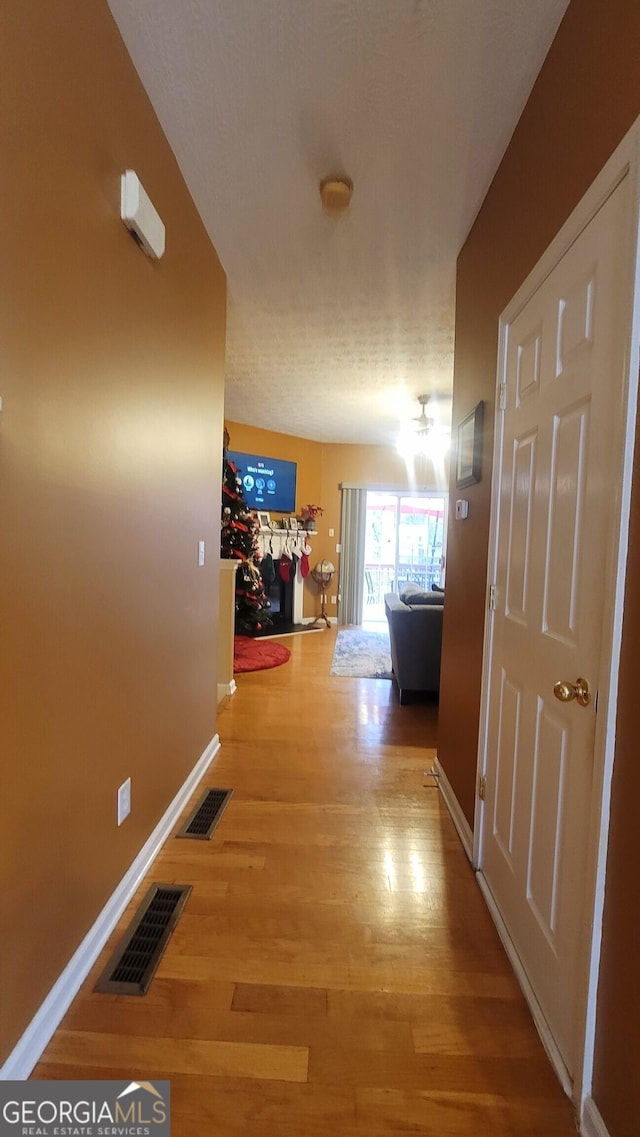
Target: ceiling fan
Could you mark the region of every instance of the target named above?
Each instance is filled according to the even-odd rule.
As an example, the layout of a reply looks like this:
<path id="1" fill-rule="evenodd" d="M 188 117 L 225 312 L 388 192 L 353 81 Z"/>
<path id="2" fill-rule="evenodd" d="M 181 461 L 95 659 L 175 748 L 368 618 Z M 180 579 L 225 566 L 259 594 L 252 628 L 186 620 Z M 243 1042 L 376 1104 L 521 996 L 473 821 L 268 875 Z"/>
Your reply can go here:
<path id="1" fill-rule="evenodd" d="M 416 396 L 421 407 L 421 411 L 420 415 L 412 420 L 417 426 L 418 432 L 424 431 L 429 432 L 435 425 L 435 419 L 426 413 L 426 409 L 430 401 L 431 395 L 422 395 Z"/>
<path id="2" fill-rule="evenodd" d="M 450 431 L 447 427 L 440 425 L 432 415 L 427 414 L 427 408 L 431 398 L 428 394 L 416 396 L 421 408 L 420 416 L 411 419 L 411 430 L 403 433 L 399 442 L 399 448 L 404 451 L 423 454 L 436 458 L 443 458 L 450 446 Z"/>

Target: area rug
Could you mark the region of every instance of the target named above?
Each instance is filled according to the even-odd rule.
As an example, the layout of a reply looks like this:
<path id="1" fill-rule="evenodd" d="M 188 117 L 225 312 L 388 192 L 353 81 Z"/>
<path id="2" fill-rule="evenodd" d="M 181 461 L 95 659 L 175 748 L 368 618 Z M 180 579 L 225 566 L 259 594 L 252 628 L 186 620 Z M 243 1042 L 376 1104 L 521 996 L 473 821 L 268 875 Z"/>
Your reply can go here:
<path id="1" fill-rule="evenodd" d="M 234 641 L 234 674 L 273 668 L 285 663 L 291 656 L 290 650 L 284 646 L 269 640 L 257 639 L 251 637 L 235 636 Z"/>
<path id="2" fill-rule="evenodd" d="M 338 631 L 330 673 L 335 676 L 391 679 L 391 664 L 388 631 L 365 631 L 361 629 L 342 629 Z"/>

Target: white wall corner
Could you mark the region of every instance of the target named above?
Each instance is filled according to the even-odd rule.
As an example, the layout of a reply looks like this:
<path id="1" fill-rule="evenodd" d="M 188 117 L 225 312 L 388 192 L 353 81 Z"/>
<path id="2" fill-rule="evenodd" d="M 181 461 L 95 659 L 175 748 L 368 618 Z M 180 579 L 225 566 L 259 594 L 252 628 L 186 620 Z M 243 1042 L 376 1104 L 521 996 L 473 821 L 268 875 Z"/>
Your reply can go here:
<path id="1" fill-rule="evenodd" d="M 437 757 L 436 756 L 433 769 L 436 774 L 439 788 L 465 851 L 469 859 L 473 864 L 473 832 L 462 810 L 450 783 Z"/>
<path id="2" fill-rule="evenodd" d="M 583 1137 L 610 1137 L 608 1130 L 595 1103 L 591 1097 L 587 1097 L 584 1102 L 580 1127 L 580 1132 Z"/>
<path id="3" fill-rule="evenodd" d="M 56 981 L 20 1039 L 0 1070 L 0 1080 L 27 1080 L 32 1071 L 112 933 L 133 895 L 172 831 L 180 815 L 220 748 L 219 738 L 217 733 L 209 743 L 148 839 L 100 913 L 93 925 Z"/>

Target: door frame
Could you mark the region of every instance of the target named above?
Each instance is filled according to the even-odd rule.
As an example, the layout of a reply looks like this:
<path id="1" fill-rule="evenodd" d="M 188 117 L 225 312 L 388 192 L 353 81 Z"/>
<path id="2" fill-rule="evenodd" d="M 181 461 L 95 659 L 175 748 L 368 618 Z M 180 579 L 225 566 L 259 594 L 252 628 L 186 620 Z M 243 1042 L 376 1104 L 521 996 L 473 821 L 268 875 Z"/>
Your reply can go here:
<path id="1" fill-rule="evenodd" d="M 593 784 L 588 832 L 584 919 L 584 952 L 579 962 L 580 1034 L 573 1084 L 559 1052 L 482 873 L 482 857 L 484 837 L 484 803 L 477 794 L 474 821 L 473 865 L 482 891 L 531 1010 L 545 1048 L 567 1095 L 573 1098 L 580 1116 L 591 1092 L 597 1007 L 597 995 L 604 903 L 612 773 L 615 753 L 615 725 L 622 624 L 640 361 L 640 122 L 638 118 L 500 316 L 487 582 L 477 773 L 479 781 L 487 769 L 488 726 L 494 622 L 489 589 L 496 579 L 499 532 L 500 475 L 503 455 L 503 411 L 500 407 L 500 394 L 506 367 L 507 328 L 625 176 L 630 179 L 629 207 L 626 221 L 628 253 L 624 285 L 625 358 L 621 400 L 617 412 L 613 438 L 616 467 L 612 474 L 613 536 L 606 560 L 603 606 L 602 647 L 598 678 L 598 705 L 594 750 Z"/>

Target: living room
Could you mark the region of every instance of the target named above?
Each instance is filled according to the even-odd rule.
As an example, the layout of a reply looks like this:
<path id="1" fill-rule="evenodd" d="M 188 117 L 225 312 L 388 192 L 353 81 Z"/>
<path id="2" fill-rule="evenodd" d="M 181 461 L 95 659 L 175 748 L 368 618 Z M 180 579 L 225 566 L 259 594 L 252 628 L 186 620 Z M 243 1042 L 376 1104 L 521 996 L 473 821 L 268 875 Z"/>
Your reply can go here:
<path id="1" fill-rule="evenodd" d="M 0 949 L 3 976 L 1 1042 L 6 1077 L 21 1077 L 43 1039 L 38 1016 L 47 999 L 63 1008 L 60 978 L 217 733 L 215 656 L 219 486 L 225 401 L 225 274 L 106 4 L 43 0 L 36 5 L 10 5 L 3 15 L 2 60 L 6 169 L 2 238 L 5 281 L 0 498 L 3 540 L 3 886 L 6 928 Z M 469 830 L 474 824 L 485 621 L 498 320 L 505 308 L 640 114 L 636 48 L 640 35 L 638 6 L 623 0 L 572 0 L 458 261 L 453 429 L 480 400 L 486 405 L 482 477 L 468 489 L 469 519 L 448 525 L 447 593 L 437 754 Z M 631 1137 L 640 1108 L 634 943 L 639 939 L 634 871 L 638 772 L 634 713 L 640 614 L 635 585 L 640 555 L 636 459 L 625 573 L 629 581 L 616 670 L 617 700 L 606 727 L 612 769 L 608 837 L 600 848 L 603 902 L 601 963 L 590 990 L 592 1073 L 581 1088 L 580 1106 L 591 1102 L 591 1134 Z M 402 460 L 389 449 L 319 442 L 228 419 L 234 449 L 261 449 L 299 462 L 299 504 L 318 501 L 325 511 L 316 551 L 333 559 L 340 522 L 340 483 L 406 486 Z M 157 273 L 128 235 L 119 217 L 120 173 L 138 167 L 164 218 L 173 250 Z M 115 790 L 131 776 L 134 802 L 128 825 L 114 826 Z M 215 554 L 199 569 L 195 552 L 201 539 Z"/>
<path id="2" fill-rule="evenodd" d="M 296 506 L 300 512 L 305 503 L 318 503 L 322 509 L 312 540 L 313 563 L 326 558 L 339 567 L 340 555 L 335 548 L 340 542 L 341 516 L 341 489 L 342 485 L 376 488 L 399 492 L 436 491 L 442 492 L 448 489 L 448 469 L 442 461 L 433 461 L 421 454 L 408 461 L 398 450 L 390 446 L 322 443 L 227 420 L 230 450 L 291 461 L 296 464 Z M 317 589 L 311 586 L 304 592 L 304 617 L 310 619 L 318 615 Z M 331 619 L 337 619 L 337 605 L 330 597 L 327 610 Z"/>

